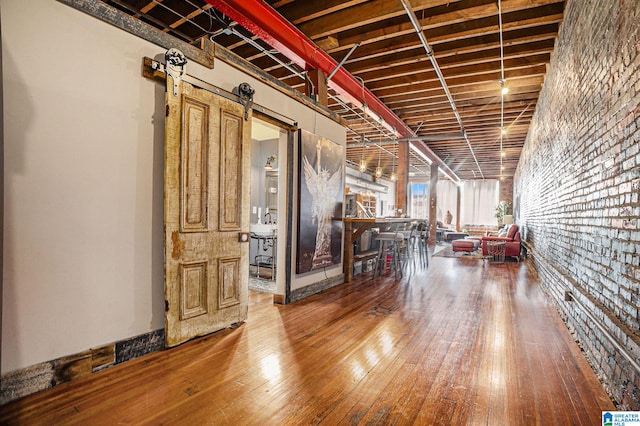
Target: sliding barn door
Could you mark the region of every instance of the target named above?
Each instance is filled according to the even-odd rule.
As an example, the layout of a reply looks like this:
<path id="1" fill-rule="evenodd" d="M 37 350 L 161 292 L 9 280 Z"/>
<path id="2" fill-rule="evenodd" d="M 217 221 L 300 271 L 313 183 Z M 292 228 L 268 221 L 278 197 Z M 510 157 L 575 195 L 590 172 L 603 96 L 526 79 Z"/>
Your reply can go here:
<path id="1" fill-rule="evenodd" d="M 166 98 L 164 219 L 165 257 L 165 327 L 167 346 L 174 346 L 192 338 L 213 332 L 245 320 L 247 316 L 249 242 L 240 233 L 249 229 L 249 172 L 250 116 L 245 120 L 245 111 L 241 105 L 181 81 L 174 89 L 169 83 Z"/>

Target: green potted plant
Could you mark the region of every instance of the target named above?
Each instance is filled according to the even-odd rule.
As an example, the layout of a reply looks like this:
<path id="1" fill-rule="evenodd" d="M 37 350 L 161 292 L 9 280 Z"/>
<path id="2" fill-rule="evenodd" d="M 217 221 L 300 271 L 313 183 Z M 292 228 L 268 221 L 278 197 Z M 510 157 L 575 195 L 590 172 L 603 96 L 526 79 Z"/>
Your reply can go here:
<path id="1" fill-rule="evenodd" d="M 507 213 L 508 215 L 509 204 L 505 201 L 500 201 L 498 205 L 496 206 L 495 211 L 495 216 L 498 222 L 498 226 L 502 226 L 504 217 Z"/>

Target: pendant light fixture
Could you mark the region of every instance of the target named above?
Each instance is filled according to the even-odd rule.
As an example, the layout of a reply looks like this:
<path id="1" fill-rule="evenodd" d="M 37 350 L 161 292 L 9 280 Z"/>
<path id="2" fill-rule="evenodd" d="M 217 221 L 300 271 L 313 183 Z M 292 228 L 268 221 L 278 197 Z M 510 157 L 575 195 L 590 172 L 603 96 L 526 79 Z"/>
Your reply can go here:
<path id="1" fill-rule="evenodd" d="M 504 126 L 504 96 L 508 93 L 509 89 L 505 85 L 506 82 L 504 72 L 504 50 L 503 45 L 502 22 L 502 17 L 501 0 L 498 0 L 497 4 L 498 6 L 499 31 L 500 47 L 500 57 L 501 77 L 500 81 L 501 93 L 501 102 L 500 125 L 500 178 L 503 179 L 503 172 L 504 168 L 503 163 L 503 159 L 506 155 L 503 146 L 503 139 L 506 134 L 506 130 Z"/>
<path id="2" fill-rule="evenodd" d="M 363 134 L 361 137 L 362 146 L 361 151 L 361 159 L 359 165 L 359 169 L 361 172 L 365 172 L 367 168 L 367 164 L 364 158 L 365 142 L 365 138 Z"/>
<path id="3" fill-rule="evenodd" d="M 380 165 L 380 160 L 382 148 L 378 144 L 378 164 L 375 171 L 375 176 L 378 178 L 382 176 L 382 169 Z"/>
<path id="4" fill-rule="evenodd" d="M 396 171 L 395 166 L 395 161 L 396 155 L 397 154 L 393 153 L 392 160 L 393 161 L 392 164 L 393 164 L 392 171 L 390 178 L 392 181 L 396 181 L 397 179 Z M 397 145 L 394 146 L 397 147 Z"/>

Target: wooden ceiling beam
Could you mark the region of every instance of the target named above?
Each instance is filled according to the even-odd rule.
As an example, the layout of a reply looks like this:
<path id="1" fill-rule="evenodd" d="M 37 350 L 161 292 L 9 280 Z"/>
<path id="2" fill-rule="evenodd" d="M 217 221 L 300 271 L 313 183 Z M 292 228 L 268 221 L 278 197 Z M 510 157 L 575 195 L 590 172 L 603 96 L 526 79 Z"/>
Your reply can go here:
<path id="1" fill-rule="evenodd" d="M 465 117 L 470 111 L 473 115 L 482 111 L 491 113 L 500 112 L 502 104 L 500 100 L 500 95 L 490 99 L 485 98 L 462 101 L 458 100 L 456 103 L 456 107 L 461 116 Z M 407 121 L 410 122 L 413 115 L 424 113 L 429 113 L 434 114 L 440 112 L 448 112 L 452 110 L 445 98 L 440 102 L 435 102 L 428 105 L 423 105 L 407 106 L 403 108 L 395 108 L 394 113 L 401 115 L 407 115 Z M 506 111 L 522 109 L 535 102 L 537 98 L 534 94 L 522 97 L 522 98 L 512 95 L 508 98 L 505 97 L 504 106 L 505 113 Z"/>
<path id="2" fill-rule="evenodd" d="M 488 98 L 500 95 L 500 84 L 495 80 L 487 80 L 489 81 L 454 86 L 449 88 L 454 99 L 479 98 Z M 419 92 L 415 92 L 410 95 L 401 93 L 396 96 L 385 97 L 385 101 L 391 106 L 393 106 L 404 103 L 413 99 L 417 102 L 435 100 L 439 99 L 443 97 L 443 92 L 438 88 L 433 88 Z M 506 82 L 509 89 L 509 95 L 516 93 L 537 92 L 542 88 L 543 76 L 535 75 L 531 77 L 512 78 Z"/>
<path id="3" fill-rule="evenodd" d="M 381 70 L 374 73 L 367 74 L 368 87 L 374 90 L 380 87 L 388 87 L 387 81 L 394 85 L 402 84 L 397 80 L 402 78 L 401 82 L 407 84 L 412 84 L 416 82 L 423 82 L 431 80 L 438 81 L 437 75 L 433 71 L 427 62 L 422 66 L 422 62 L 416 62 L 409 65 L 404 65 L 401 67 L 390 67 L 385 70 Z M 480 74 L 500 70 L 500 59 L 499 55 L 494 57 L 487 55 L 485 62 L 451 64 L 447 64 L 440 67 L 445 77 L 446 78 L 459 77 Z M 548 64 L 550 60 L 551 51 L 547 51 L 542 53 L 532 53 L 524 52 L 516 57 L 508 57 L 504 59 L 505 70 L 510 69 L 514 69 L 542 64 Z"/>
<path id="4" fill-rule="evenodd" d="M 407 120 L 410 126 L 420 131 L 430 132 L 437 128 L 445 128 L 456 123 L 455 119 L 451 113 L 445 112 L 430 115 L 426 114 L 417 115 L 418 118 L 411 120 Z M 476 115 L 467 112 L 461 118 L 465 126 L 465 130 L 470 131 L 475 123 L 479 123 L 484 126 L 489 126 L 493 128 L 499 128 L 501 120 L 501 115 L 500 111 L 483 111 Z M 505 126 L 518 118 L 520 120 L 525 120 L 530 118 L 530 113 L 527 112 L 529 108 L 524 108 L 514 109 L 504 114 L 504 120 Z"/>
<path id="5" fill-rule="evenodd" d="M 417 123 L 413 126 L 418 134 L 423 135 L 437 135 L 438 133 L 447 134 L 451 134 L 451 128 L 458 123 L 453 119 L 441 115 L 426 120 L 421 123 Z M 499 113 L 492 116 L 484 116 L 480 118 L 473 117 L 463 118 L 465 129 L 470 137 L 473 136 L 473 132 L 488 129 L 488 133 L 494 133 L 499 137 L 501 119 Z M 525 113 L 521 115 L 520 112 L 513 112 L 505 117 L 504 124 L 505 128 L 515 131 L 517 130 L 517 126 L 524 123 L 528 125 L 532 118 L 532 113 Z"/>
<path id="6" fill-rule="evenodd" d="M 392 108 L 396 114 L 404 116 L 406 121 L 409 123 L 421 121 L 414 116 L 422 112 L 427 113 L 439 109 L 443 109 L 444 103 L 447 99 L 439 98 L 436 100 L 416 100 L 415 105 L 408 102 L 394 105 Z M 464 108 L 469 107 L 483 107 L 486 109 L 499 109 L 500 105 L 499 94 L 493 98 L 483 97 L 478 99 L 470 98 L 461 100 L 459 104 Z M 537 91 L 529 93 L 522 93 L 521 95 L 511 94 L 509 100 L 511 102 L 518 102 L 525 104 L 536 103 L 538 95 Z"/>
<path id="7" fill-rule="evenodd" d="M 409 26 L 408 18 L 401 2 L 394 0 L 371 0 L 369 1 L 334 13 L 330 13 L 299 25 L 300 29 L 312 39 L 325 36 L 380 23 L 398 17 Z M 447 0 L 412 0 L 411 5 L 423 28 L 427 30 L 433 26 L 439 26 L 447 22 L 459 22 L 463 20 L 469 21 L 469 17 L 483 17 L 492 16 L 497 18 L 497 6 L 494 0 L 465 0 L 454 2 Z M 532 8 L 531 0 L 502 0 L 502 7 L 505 15 L 520 10 Z M 558 3 L 558 0 L 536 0 L 536 6 L 542 6 Z M 400 30 L 411 30 L 408 28 L 400 28 Z"/>
<path id="8" fill-rule="evenodd" d="M 351 57 L 348 63 L 354 62 L 367 58 L 420 47 L 420 43 L 409 23 L 406 30 L 399 30 L 397 25 L 381 29 L 379 33 L 365 32 L 367 27 L 355 29 L 352 34 L 348 33 L 340 33 L 341 50 L 346 50 L 350 46 L 358 42 L 362 45 Z M 462 23 L 447 23 L 441 26 L 424 30 L 425 36 L 436 53 L 442 50 L 448 50 L 455 49 L 457 44 L 459 48 L 476 40 L 482 43 L 494 43 L 499 41 L 499 29 L 496 17 L 478 19 L 472 18 Z M 503 21 L 503 37 L 506 42 L 512 38 L 518 38 L 533 34 L 540 28 L 555 28 L 555 34 L 562 16 L 561 3 L 547 16 L 524 11 L 520 14 L 506 15 Z M 343 53 L 336 51 L 330 52 L 342 58 Z"/>
<path id="9" fill-rule="evenodd" d="M 364 3 L 369 0 L 324 0 L 320 2 L 307 1 L 299 2 L 293 1 L 286 5 L 281 6 L 277 8 L 278 12 L 290 22 L 297 26 L 316 19 L 339 12 L 346 9 L 350 9 L 359 4 Z"/>
<path id="10" fill-rule="evenodd" d="M 299 28 L 312 39 L 338 33 L 399 16 L 406 16 L 406 13 L 401 3 L 397 0 L 371 0 L 369 1 L 338 12 L 325 15 L 313 20 L 299 25 Z M 423 9 L 449 4 L 452 0 L 412 0 L 412 6 L 415 11 L 419 11 Z"/>
<path id="11" fill-rule="evenodd" d="M 432 69 L 429 61 L 415 63 L 411 66 L 394 67 L 384 71 L 379 71 L 374 74 L 366 75 L 369 79 L 364 79 L 363 75 L 360 76 L 367 82 L 367 87 L 374 92 L 379 89 L 392 86 L 396 87 L 404 85 L 409 85 L 431 81 L 439 82 L 438 77 Z M 473 76 L 495 72 L 500 70 L 501 65 L 499 60 L 491 60 L 487 62 L 470 65 L 451 66 L 446 68 L 442 68 L 445 79 Z M 515 58 L 504 59 L 504 63 L 505 71 L 521 68 L 529 68 L 538 65 L 548 64 L 550 61 L 550 53 L 540 53 L 542 54 L 525 55 Z"/>
<path id="12" fill-rule="evenodd" d="M 497 71 L 485 73 L 481 75 L 465 76 L 459 77 L 447 78 L 447 82 L 450 88 L 467 85 L 477 84 L 481 82 L 490 83 L 499 81 L 501 72 Z M 505 70 L 505 76 L 507 80 L 522 77 L 544 76 L 546 72 L 546 65 L 541 64 L 533 67 L 510 70 Z M 428 90 L 436 89 L 439 83 L 435 81 L 423 82 L 421 81 L 412 83 L 407 86 L 402 86 L 403 94 L 418 93 Z M 388 96 L 395 96 L 398 92 L 397 86 L 393 86 L 375 90 L 374 93 L 380 98 L 384 100 Z"/>
<path id="13" fill-rule="evenodd" d="M 395 96 L 390 96 L 384 97 L 385 103 L 392 108 L 401 107 L 405 104 L 427 102 L 433 99 L 440 99 L 445 97 L 444 93 L 440 87 L 419 92 L 407 93 L 400 93 Z M 481 82 L 475 84 L 459 85 L 454 87 L 450 87 L 450 91 L 455 99 L 464 98 L 468 96 L 472 99 L 476 94 L 480 97 L 488 97 L 492 94 L 500 93 L 499 82 L 495 81 Z M 544 81 L 542 76 L 538 75 L 528 78 L 525 77 L 516 79 L 511 79 L 507 81 L 508 86 L 510 89 L 510 94 L 524 92 L 539 92 Z"/>
<path id="14" fill-rule="evenodd" d="M 397 115 L 405 115 L 412 114 L 419 111 L 427 111 L 431 108 L 440 106 L 449 101 L 445 96 L 435 96 L 430 98 L 420 97 L 416 97 L 414 101 L 409 100 L 404 102 L 386 103 Z M 496 94 L 496 90 L 479 93 L 477 97 L 472 93 L 465 93 L 455 97 L 456 104 L 459 108 L 471 105 L 489 105 L 500 104 L 500 94 Z M 530 86 L 530 90 L 513 90 L 507 95 L 510 102 L 523 101 L 527 102 L 534 101 L 538 98 L 540 88 L 537 86 Z M 406 118 L 411 120 L 411 117 Z"/>
<path id="15" fill-rule="evenodd" d="M 484 176 L 490 178 L 514 172 L 528 130 L 563 16 L 565 2 L 560 0 L 501 0 L 505 74 L 510 90 L 502 110 L 500 100 L 500 52 L 496 0 L 410 0 L 444 76 Z M 368 89 L 420 136 L 443 137 L 459 130 L 459 125 L 431 65 L 399 0 L 265 0 L 281 14 L 319 44 L 328 41 L 323 47 L 338 63 L 355 43 L 361 43 L 343 66 L 348 72 L 365 80 Z M 206 2 L 178 2 L 174 0 L 156 0 L 105 0 L 145 10 L 131 11 L 135 16 L 185 40 L 195 42 L 200 37 L 208 37 L 208 30 L 201 31 L 208 14 Z M 293 74 L 289 69 L 234 35 L 221 34 L 215 40 L 284 83 L 302 92 L 306 77 Z M 479 177 L 475 161 L 465 141 L 461 138 L 430 141 L 427 145 L 464 179 Z M 348 121 L 347 141 L 357 141 L 362 134 L 372 141 L 384 137 L 372 120 L 366 121 L 330 98 L 329 107 Z M 360 152 L 355 148 L 360 155 L 378 157 L 382 168 L 391 167 L 393 157 L 374 148 Z M 411 167 L 418 174 L 430 172 L 416 155 L 410 154 Z M 508 155 L 500 161 L 500 132 L 501 118 L 510 132 L 502 138 L 502 147 Z M 241 27 L 235 28 L 270 51 L 270 46 L 254 37 Z M 211 32 L 220 29 L 220 23 L 214 19 L 211 23 Z M 354 147 L 347 146 L 347 159 L 354 158 Z M 273 54 L 285 63 L 290 61 L 279 53 Z"/>
<path id="16" fill-rule="evenodd" d="M 440 133 L 445 134 L 450 133 L 452 125 L 456 124 L 454 120 L 444 120 L 441 116 L 424 122 L 419 128 L 418 134 L 433 135 Z M 500 123 L 499 116 L 491 120 L 468 120 L 465 124 L 465 130 L 467 130 L 469 137 L 473 137 L 474 132 L 484 131 L 487 128 L 487 134 L 495 134 L 499 136 Z M 532 117 L 532 113 L 507 117 L 510 119 L 505 120 L 505 127 L 509 129 L 509 137 L 513 137 L 518 130 L 521 124 L 528 125 Z"/>
<path id="17" fill-rule="evenodd" d="M 371 63 L 376 63 L 375 58 L 378 58 L 376 68 L 383 64 L 394 63 L 393 58 L 389 56 L 407 51 L 414 56 L 424 56 L 424 52 L 414 34 L 407 34 L 405 44 L 395 38 L 391 42 L 367 44 L 360 46 L 351 56 L 345 67 L 353 74 L 360 72 L 360 62 L 367 61 L 361 70 L 371 69 Z M 490 34 L 486 34 L 482 37 L 450 41 L 440 48 L 436 40 L 432 45 L 437 56 L 466 52 L 478 50 L 481 45 L 497 45 L 499 40 L 497 25 L 492 25 Z M 547 23 L 543 25 L 539 25 L 528 27 L 522 26 L 512 31 L 504 31 L 504 40 L 506 45 L 529 41 L 536 41 L 546 39 L 554 39 L 557 34 L 558 28 L 557 23 Z M 249 58 L 254 64 L 262 69 L 267 69 L 277 78 L 285 78 L 289 72 L 278 65 L 273 65 L 273 68 L 268 68 L 273 61 L 257 53 L 252 56 L 248 50 L 256 50 L 249 45 L 234 51 L 241 56 Z M 443 36 L 450 40 L 454 34 L 448 26 Z M 353 43 L 343 40 L 341 35 L 339 40 L 351 47 Z M 343 54 L 334 57 L 338 62 Z"/>
<path id="18" fill-rule="evenodd" d="M 379 81 L 375 86 L 381 87 L 374 87 L 374 93 L 386 103 L 391 103 L 397 99 L 410 99 L 414 96 L 421 96 L 425 93 L 429 93 L 438 92 L 442 94 L 442 88 L 440 82 L 434 78 L 417 81 L 417 80 L 402 84 L 391 79 L 386 80 L 386 86 Z M 491 90 L 487 88 L 494 87 L 497 91 L 499 88 L 500 73 L 499 68 L 492 71 L 460 76 L 449 76 L 446 80 L 450 90 L 454 95 L 459 91 L 463 92 L 476 89 Z M 546 71 L 546 64 L 541 64 L 530 67 L 523 67 L 505 70 L 505 76 L 509 85 L 514 84 L 518 80 L 523 79 L 541 81 Z"/>
<path id="19" fill-rule="evenodd" d="M 485 62 L 489 57 L 500 57 L 499 42 L 489 43 L 467 45 L 465 49 L 453 50 L 448 50 L 444 52 L 438 52 L 436 55 L 439 65 L 444 68 L 453 64 L 468 64 Z M 348 68 L 351 73 L 359 75 L 363 73 L 378 71 L 391 67 L 401 66 L 416 63 L 416 57 L 424 57 L 424 49 L 417 48 L 379 57 L 370 58 L 349 64 Z M 555 43 L 555 35 L 544 34 L 540 37 L 527 36 L 504 48 L 505 57 L 514 57 L 523 54 L 529 54 L 549 52 L 553 51 Z"/>

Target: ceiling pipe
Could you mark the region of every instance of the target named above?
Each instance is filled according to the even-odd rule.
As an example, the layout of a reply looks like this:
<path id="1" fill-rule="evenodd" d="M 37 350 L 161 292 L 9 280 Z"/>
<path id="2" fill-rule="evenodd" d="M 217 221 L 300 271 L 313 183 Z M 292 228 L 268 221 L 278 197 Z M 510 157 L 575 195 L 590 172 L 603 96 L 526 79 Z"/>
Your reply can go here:
<path id="1" fill-rule="evenodd" d="M 384 144 L 396 144 L 402 142 L 411 142 L 410 146 L 418 150 L 432 162 L 436 162 L 439 166 L 441 171 L 453 182 L 457 184 L 461 182 L 458 177 L 424 142 L 430 140 L 450 140 L 462 138 L 462 134 L 444 134 L 437 136 L 428 136 L 405 138 L 395 138 L 387 140 L 383 140 L 378 142 Z M 372 124 L 366 117 L 362 117 L 360 113 L 334 96 L 331 97 L 349 111 L 366 121 L 370 125 L 377 128 L 379 123 Z M 348 130 L 362 138 L 364 142 L 360 141 L 348 143 L 347 141 L 347 146 L 375 144 L 374 142 L 367 142 L 367 138 L 350 128 Z M 410 164 L 412 167 L 421 172 L 419 168 Z M 385 133 L 382 129 L 380 133 Z M 394 155 L 395 159 L 398 157 Z"/>
<path id="2" fill-rule="evenodd" d="M 416 137 L 415 132 L 368 89 L 363 89 L 361 84 L 347 71 L 343 67 L 339 67 L 336 61 L 293 25 L 285 19 L 273 8 L 261 0 L 206 0 L 206 2 L 270 45 L 299 66 L 305 70 L 318 69 L 328 75 L 335 70 L 334 74 L 327 85 L 352 104 L 362 106 L 377 115 L 396 132 L 397 136 L 407 138 Z M 455 182 L 460 182 L 459 178 L 425 143 L 419 143 L 419 148 L 435 162 L 449 178 Z"/>
<path id="3" fill-rule="evenodd" d="M 354 44 L 347 54 L 341 60 L 334 69 L 327 77 L 327 81 L 330 81 L 339 68 L 341 68 L 348 59 L 353 53 L 360 45 L 359 41 L 358 43 Z"/>
<path id="4" fill-rule="evenodd" d="M 305 35 L 262 0 L 205 0 L 211 5 L 263 40 L 305 70 L 318 69 L 329 75 L 339 64 Z M 411 129 L 366 88 L 363 93 L 360 83 L 341 66 L 336 71 L 328 85 L 342 96 L 355 105 L 365 105 L 372 111 L 382 118 L 402 136 L 407 137 L 412 135 Z"/>
<path id="5" fill-rule="evenodd" d="M 453 140 L 462 138 L 461 134 L 456 133 L 454 134 L 449 134 L 426 136 L 406 138 L 389 139 L 385 140 L 375 141 L 365 141 L 365 145 L 383 145 L 400 143 L 405 142 L 428 141 L 432 141 Z M 358 145 L 362 145 L 362 142 L 353 142 L 346 144 L 349 146 Z"/>
<path id="6" fill-rule="evenodd" d="M 461 130 L 461 132 L 470 150 L 470 151 L 482 178 L 484 180 L 484 175 L 479 164 L 459 114 L 455 102 L 446 82 L 432 50 L 427 40 L 415 14 L 408 0 L 400 0 L 424 49 L 428 57 L 446 95 Z"/>

